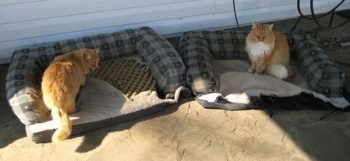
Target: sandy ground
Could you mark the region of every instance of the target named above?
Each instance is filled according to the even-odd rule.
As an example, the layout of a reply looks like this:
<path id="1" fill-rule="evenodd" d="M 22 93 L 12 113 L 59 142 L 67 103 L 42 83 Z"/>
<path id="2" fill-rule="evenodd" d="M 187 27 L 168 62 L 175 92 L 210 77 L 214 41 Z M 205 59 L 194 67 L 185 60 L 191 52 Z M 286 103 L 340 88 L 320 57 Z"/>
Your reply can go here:
<path id="1" fill-rule="evenodd" d="M 309 110 L 295 111 L 275 110 L 272 118 L 263 110 L 233 111 L 214 110 L 202 108 L 196 101 L 183 99 L 181 104 L 170 106 L 165 110 L 143 118 L 75 136 L 70 139 L 58 144 L 48 143 L 36 144 L 26 137 L 23 125 L 17 120 L 13 118 L 1 124 L 1 139 L 0 160 L 123 160 L 144 160 L 182 160 L 186 161 L 223 160 L 292 160 L 298 161 L 313 160 L 347 160 L 349 156 L 348 150 L 350 146 L 350 113 L 340 113 L 323 121 L 318 119 L 332 111 L 313 111 Z"/>

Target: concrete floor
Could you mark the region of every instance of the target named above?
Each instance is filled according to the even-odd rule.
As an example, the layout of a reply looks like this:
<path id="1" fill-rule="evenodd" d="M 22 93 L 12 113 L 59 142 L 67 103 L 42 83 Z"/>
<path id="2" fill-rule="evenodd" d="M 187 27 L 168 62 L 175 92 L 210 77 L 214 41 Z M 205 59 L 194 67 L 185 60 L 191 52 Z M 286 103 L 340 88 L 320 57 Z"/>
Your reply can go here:
<path id="1" fill-rule="evenodd" d="M 130 161 L 163 160 L 202 160 L 282 160 L 305 161 L 311 160 L 324 161 L 332 160 L 343 161 L 350 159 L 350 113 L 340 113 L 324 120 L 320 120 L 319 118 L 333 111 L 318 111 L 308 110 L 294 111 L 280 110 L 275 112 L 272 118 L 263 110 L 231 111 L 204 109 L 191 98 L 183 98 L 180 103 L 170 106 L 165 110 L 142 118 L 78 135 L 73 136 L 69 139 L 57 144 L 50 143 L 36 144 L 26 137 L 24 127 L 11 111 L 7 102 L 4 91 L 4 85 L 7 65 L 0 65 L 0 111 L 0 160 L 61 160 L 92 160 L 125 160 Z M 350 75 L 350 47 L 344 48 L 337 46 L 327 48 L 331 56 L 339 62 L 346 75 Z M 350 22 L 345 26 L 337 29 L 320 31 L 317 40 L 324 42 L 329 38 L 337 38 L 341 40 L 350 40 Z M 305 33 L 312 32 L 315 26 L 311 21 L 303 20 L 294 32 Z M 288 32 L 296 20 L 288 20 L 275 22 L 275 30 Z M 342 18 L 337 16 L 335 24 Z M 249 30 L 249 27 L 245 27 L 241 30 Z"/>

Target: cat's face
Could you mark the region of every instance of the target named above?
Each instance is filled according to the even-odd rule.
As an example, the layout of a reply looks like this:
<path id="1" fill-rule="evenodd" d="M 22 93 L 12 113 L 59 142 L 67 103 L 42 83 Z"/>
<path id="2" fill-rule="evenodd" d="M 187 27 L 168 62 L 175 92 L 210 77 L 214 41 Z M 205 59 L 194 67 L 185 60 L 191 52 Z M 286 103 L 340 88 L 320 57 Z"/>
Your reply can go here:
<path id="1" fill-rule="evenodd" d="M 89 63 L 88 64 L 89 71 L 91 71 L 97 68 L 98 68 L 100 59 L 99 58 L 99 53 L 100 49 L 98 48 L 96 49 L 92 49 L 94 50 L 89 49 L 90 51 L 89 50 L 86 54 L 85 52 L 85 58 L 84 56 L 85 60 Z"/>
<path id="2" fill-rule="evenodd" d="M 266 25 L 254 24 L 253 22 L 252 29 L 250 32 L 248 37 L 249 41 L 253 42 L 257 42 L 270 43 L 274 42 L 274 34 L 272 30 L 273 25 L 272 24 L 270 25 L 264 24 Z"/>
<path id="3" fill-rule="evenodd" d="M 95 49 L 90 49 L 82 48 L 84 49 L 79 49 L 75 51 L 74 52 L 78 55 L 80 55 L 80 59 L 82 59 L 83 64 L 85 68 L 89 71 L 96 69 L 99 65 L 99 60 L 100 62 L 99 55 L 99 48 Z"/>

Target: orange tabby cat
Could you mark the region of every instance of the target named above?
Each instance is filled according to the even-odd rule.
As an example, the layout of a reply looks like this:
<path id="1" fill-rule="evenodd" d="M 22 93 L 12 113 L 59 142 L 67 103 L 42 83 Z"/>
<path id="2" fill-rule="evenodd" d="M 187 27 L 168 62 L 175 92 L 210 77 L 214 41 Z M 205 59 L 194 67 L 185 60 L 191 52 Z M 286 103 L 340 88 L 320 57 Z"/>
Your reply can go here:
<path id="1" fill-rule="evenodd" d="M 279 33 L 272 30 L 273 24 L 269 25 L 265 24 L 266 25 L 253 24 L 252 25 L 252 29 L 246 38 L 246 45 L 245 49 L 251 61 L 251 66 L 248 71 L 252 73 L 261 74 L 265 71 L 268 74 L 281 79 L 287 79 L 292 73 L 289 63 L 290 63 L 289 48 L 287 41 L 285 37 Z"/>
<path id="2" fill-rule="evenodd" d="M 81 85 L 84 86 L 85 82 L 85 75 L 90 71 L 98 67 L 99 61 L 99 49 L 79 49 L 56 57 L 50 64 L 43 74 L 41 88 L 42 86 L 43 99 L 44 103 L 51 111 L 52 118 L 59 123 L 59 127 L 54 133 L 52 137 L 52 141 L 55 142 L 61 141 L 67 138 L 71 134 L 72 126 L 68 114 L 72 113 L 76 111 L 75 104 L 75 100 L 78 93 Z"/>

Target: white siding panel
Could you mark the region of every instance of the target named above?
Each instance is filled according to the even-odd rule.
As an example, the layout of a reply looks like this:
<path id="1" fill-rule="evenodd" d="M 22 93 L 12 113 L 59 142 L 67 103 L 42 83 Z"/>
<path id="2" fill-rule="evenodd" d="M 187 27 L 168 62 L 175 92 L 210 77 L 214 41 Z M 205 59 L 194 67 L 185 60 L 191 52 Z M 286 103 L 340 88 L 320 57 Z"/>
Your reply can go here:
<path id="1" fill-rule="evenodd" d="M 235 0 L 236 4 L 236 8 L 238 11 L 245 10 L 256 9 L 260 9 L 279 6 L 280 7 L 284 7 L 287 5 L 294 5 L 294 10 L 297 10 L 297 6 L 296 4 L 297 0 Z M 342 0 L 314 0 L 314 8 L 316 13 L 322 13 L 331 9 L 332 8 Z M 227 12 L 232 11 L 232 0 L 220 0 L 222 1 L 217 1 L 217 3 L 216 7 L 218 11 L 223 12 Z M 310 1 L 308 0 L 301 0 L 301 6 L 305 9 L 305 13 L 310 13 Z M 349 1 L 345 1 L 342 7 L 349 8 Z M 227 5 L 230 4 L 231 2 L 231 5 Z"/>
<path id="2" fill-rule="evenodd" d="M 178 35 L 183 32 L 193 30 L 235 27 L 236 25 L 233 12 L 232 0 L 127 0 L 34 0 L 0 0 L 0 63 L 8 62 L 13 51 L 22 48 L 27 45 L 40 44 L 46 42 L 50 42 L 90 35 L 101 33 L 108 33 L 129 28 L 135 28 L 145 26 L 150 26 L 159 33 L 165 35 Z M 255 22 L 266 22 L 296 17 L 299 15 L 296 6 L 296 0 L 235 0 L 236 4 L 237 14 L 239 23 L 243 26 Z M 315 9 L 317 13 L 327 11 L 341 0 L 315 0 Z M 309 13 L 309 1 L 302 1 L 302 9 L 305 13 Z M 339 9 L 350 9 L 350 1 L 346 1 Z"/>
<path id="3" fill-rule="evenodd" d="M 239 11 L 244 10 L 259 9 L 269 7 L 281 6 L 293 4 L 296 4 L 296 0 L 235 0 L 236 6 L 236 10 Z M 218 12 L 231 12 L 233 11 L 233 7 L 232 0 L 220 0 L 222 1 L 217 1 L 216 10 Z"/>
<path id="4" fill-rule="evenodd" d="M 105 28 L 115 26 L 139 23 L 143 23 L 155 21 L 201 15 L 205 15 L 214 13 L 213 7 L 209 0 L 205 1 L 196 1 L 190 2 L 184 6 L 184 4 L 180 3 L 172 4 L 170 11 L 168 5 L 162 5 L 150 6 L 139 8 L 135 8 L 112 11 L 79 15 L 68 16 L 46 19 L 13 23 L 1 25 L 0 34 L 0 42 L 30 38 L 38 36 L 38 30 L 40 27 L 40 36 L 45 36 L 65 33 L 70 32 L 77 32 L 83 30 L 89 30 Z"/>
<path id="5" fill-rule="evenodd" d="M 44 19 L 50 18 L 54 18 L 66 16 L 77 15 L 110 11 L 132 8 L 138 8 L 142 7 L 162 5 L 166 4 L 171 5 L 175 3 L 186 2 L 191 2 L 191 0 L 128 0 L 46 0 L 44 1 L 38 1 L 31 3 L 25 3 L 13 5 L 0 6 L 0 15 L 1 23 L 9 23 L 25 21 Z M 7 15 L 11 12 L 11 16 Z"/>
<path id="6" fill-rule="evenodd" d="M 202 16 L 197 16 L 181 18 L 170 19 L 161 21 L 155 21 L 151 22 L 130 24 L 118 26 L 111 27 L 107 27 L 102 29 L 98 29 L 82 31 L 75 32 L 71 33 L 54 35 L 44 36 L 27 39 L 23 39 L 11 41 L 0 43 L 1 54 L 0 55 L 0 64 L 7 63 L 13 51 L 24 47 L 27 45 L 32 45 L 39 44 L 56 41 L 58 40 L 71 39 L 88 35 L 93 35 L 101 33 L 110 33 L 115 31 L 146 26 L 150 26 L 160 34 L 165 35 L 176 33 L 178 37 L 180 33 L 187 31 L 193 30 L 197 30 L 199 25 L 208 28 L 213 28 L 213 15 L 200 15 Z M 8 53 L 7 55 L 4 53 Z"/>
<path id="7" fill-rule="evenodd" d="M 0 0 L 0 6 L 3 5 L 17 4 L 26 3 L 38 1 L 41 1 L 39 0 Z"/>

